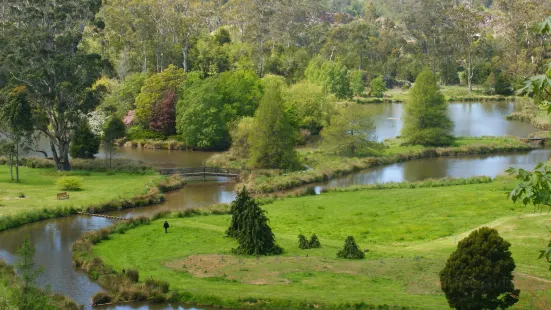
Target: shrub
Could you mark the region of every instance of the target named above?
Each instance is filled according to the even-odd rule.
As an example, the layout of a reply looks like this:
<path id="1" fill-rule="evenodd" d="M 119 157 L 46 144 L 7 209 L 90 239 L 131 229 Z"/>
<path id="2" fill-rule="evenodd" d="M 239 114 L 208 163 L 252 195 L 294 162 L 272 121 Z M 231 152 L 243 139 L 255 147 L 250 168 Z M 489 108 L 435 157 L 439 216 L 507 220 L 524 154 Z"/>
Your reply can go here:
<path id="1" fill-rule="evenodd" d="M 299 248 L 301 249 L 305 249 L 320 248 L 321 246 L 320 242 L 316 234 L 312 234 L 311 238 L 309 241 L 304 235 L 300 234 L 299 235 L 298 237 L 299 241 Z"/>
<path id="2" fill-rule="evenodd" d="M 70 153 L 71 157 L 76 158 L 94 158 L 94 155 L 98 153 L 100 144 L 100 140 L 91 130 L 88 121 L 84 120 L 74 133 L 70 146 Z"/>
<path id="3" fill-rule="evenodd" d="M 314 233 L 311 237 L 309 244 L 310 248 L 321 248 L 321 244 L 316 234 Z"/>
<path id="4" fill-rule="evenodd" d="M 125 274 L 126 276 L 131 282 L 136 283 L 139 281 L 139 273 L 138 271 L 133 269 L 128 269 Z"/>
<path id="5" fill-rule="evenodd" d="M 147 130 L 137 126 L 135 127 L 131 127 L 128 131 L 128 140 L 164 140 L 165 136 L 161 133 L 155 132 L 151 130 Z"/>
<path id="6" fill-rule="evenodd" d="M 309 249 L 310 247 L 310 245 L 308 241 L 304 235 L 303 234 L 299 234 L 298 236 L 299 242 L 299 248 L 302 249 Z"/>
<path id="7" fill-rule="evenodd" d="M 61 177 L 57 180 L 56 184 L 60 190 L 75 191 L 81 190 L 83 187 L 82 180 L 83 182 L 82 178 L 73 176 L 63 176 L 65 177 Z"/>
<path id="8" fill-rule="evenodd" d="M 466 238 L 459 242 L 457 249 L 450 256 L 444 268 L 440 273 L 440 282 L 450 307 L 458 309 L 486 309 L 507 308 L 518 302 L 519 290 L 514 288 L 513 275 L 515 264 L 509 250 L 510 244 L 500 237 L 497 230 L 485 227 L 473 232 Z"/>
<path id="9" fill-rule="evenodd" d="M 151 279 L 147 279 L 145 283 L 146 287 L 150 289 L 157 290 L 163 293 L 167 293 L 169 290 L 169 283 L 165 281 Z"/>
<path id="10" fill-rule="evenodd" d="M 500 74 L 495 83 L 495 92 L 500 95 L 509 96 L 513 94 L 513 89 L 510 82 L 507 77 L 502 74 Z"/>
<path id="11" fill-rule="evenodd" d="M 112 297 L 109 295 L 103 292 L 98 292 L 97 294 L 92 297 L 92 304 L 95 306 L 109 303 L 112 301 Z"/>
<path id="12" fill-rule="evenodd" d="M 361 259 L 365 258 L 365 254 L 364 252 L 360 250 L 355 241 L 353 236 L 348 236 L 345 242 L 343 249 L 338 252 L 337 255 L 338 258 L 351 259 Z"/>

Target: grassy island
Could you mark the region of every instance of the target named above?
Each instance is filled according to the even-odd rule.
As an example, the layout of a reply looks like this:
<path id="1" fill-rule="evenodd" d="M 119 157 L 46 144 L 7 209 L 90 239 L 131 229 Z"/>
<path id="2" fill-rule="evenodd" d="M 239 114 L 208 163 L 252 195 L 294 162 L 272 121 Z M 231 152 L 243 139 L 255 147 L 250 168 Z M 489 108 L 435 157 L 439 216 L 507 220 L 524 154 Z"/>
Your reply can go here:
<path id="1" fill-rule="evenodd" d="M 498 178 L 494 181 L 486 179 L 468 179 L 461 181 L 438 181 L 415 185 L 413 189 L 401 185 L 359 188 L 349 192 L 331 192 L 320 195 L 278 200 L 261 208 L 266 210 L 277 241 L 285 250 L 282 256 L 254 257 L 236 256 L 231 253 L 237 242 L 223 235 L 230 221 L 230 215 L 188 216 L 193 213 L 172 214 L 136 227 L 114 229 L 87 254 L 75 252 L 84 268 L 91 272 L 119 273 L 123 269 L 138 270 L 140 281 L 152 279 L 166 281 L 170 286 L 169 300 L 227 307 L 248 308 L 341 308 L 368 309 L 372 306 L 389 305 L 388 309 L 400 308 L 439 309 L 447 308 L 447 302 L 440 288 L 438 274 L 457 242 L 478 226 L 496 227 L 502 236 L 512 244 L 512 251 L 516 264 L 515 283 L 523 291 L 516 309 L 527 309 L 551 290 L 551 276 L 548 263 L 538 259 L 538 253 L 547 238 L 551 215 L 544 213 L 531 214 L 529 210 L 506 200 L 506 195 L 516 182 L 508 178 Z M 335 255 L 349 235 L 354 236 L 361 250 L 367 250 L 365 259 L 357 261 L 337 259 Z M 309 236 L 314 233 L 319 237 L 322 247 L 318 249 L 299 250 L 297 235 L 302 234 Z M 165 234 L 161 228 L 165 219 L 170 223 L 169 233 Z M 96 269 L 100 261 L 107 266 L 101 271 Z M 76 248 L 89 249 L 85 244 Z"/>

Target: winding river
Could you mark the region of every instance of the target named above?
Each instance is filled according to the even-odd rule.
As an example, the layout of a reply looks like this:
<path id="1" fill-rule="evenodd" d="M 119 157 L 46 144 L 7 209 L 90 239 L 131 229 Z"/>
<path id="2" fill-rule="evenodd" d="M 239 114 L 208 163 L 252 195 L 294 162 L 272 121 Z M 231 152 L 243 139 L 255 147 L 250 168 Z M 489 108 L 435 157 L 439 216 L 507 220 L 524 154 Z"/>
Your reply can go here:
<path id="1" fill-rule="evenodd" d="M 39 280 L 41 286 L 50 286 L 52 291 L 66 295 L 89 309 L 91 297 L 101 289 L 98 284 L 89 279 L 87 275 L 74 269 L 71 260 L 71 246 L 83 233 L 101 228 L 112 224 L 113 220 L 83 216 L 72 216 L 65 218 L 56 219 L 34 223 L 0 233 L 0 258 L 10 263 L 14 262 L 16 249 L 26 236 L 30 236 L 32 241 L 36 246 L 36 259 L 38 264 L 45 266 L 45 271 Z M 368 169 L 323 183 L 310 185 L 318 192 L 325 187 L 343 187 L 355 184 L 364 184 L 388 182 L 417 181 L 430 178 L 453 177 L 465 177 L 485 175 L 495 177 L 511 166 L 530 169 L 538 162 L 548 160 L 551 156 L 551 149 L 538 149 L 533 151 L 524 153 L 484 156 L 450 157 L 422 159 Z M 521 108 L 517 104 L 507 102 L 489 103 L 450 103 L 449 112 L 455 123 L 455 136 L 512 135 L 523 137 L 537 130 L 530 125 L 520 122 L 503 120 L 506 115 Z M 218 203 L 228 203 L 234 199 L 233 184 L 213 180 L 209 182 L 198 182 L 190 184 L 178 192 L 169 193 L 165 204 L 149 207 L 116 212 L 117 215 L 130 217 L 153 214 L 161 210 L 177 210 L 202 207 Z M 212 153 L 124 149 L 119 152 L 119 156 L 143 161 L 159 166 L 176 166 L 195 167 L 203 165 Z M 399 132 L 401 127 L 400 117 L 402 108 L 402 104 L 381 104 L 365 107 L 372 110 L 377 128 L 377 135 L 380 140 L 396 136 Z M 194 309 L 181 306 L 136 304 L 130 304 L 121 306 L 111 306 L 104 309 Z"/>

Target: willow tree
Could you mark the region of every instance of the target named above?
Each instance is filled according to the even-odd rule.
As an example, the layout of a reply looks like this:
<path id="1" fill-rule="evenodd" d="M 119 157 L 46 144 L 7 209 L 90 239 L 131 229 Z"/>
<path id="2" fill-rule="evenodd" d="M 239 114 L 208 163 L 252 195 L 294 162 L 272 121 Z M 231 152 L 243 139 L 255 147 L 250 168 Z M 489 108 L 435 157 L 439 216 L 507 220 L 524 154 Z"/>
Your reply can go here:
<path id="1" fill-rule="evenodd" d="M 79 122 L 80 116 L 92 110 L 98 102 L 100 89 L 92 90 L 91 86 L 100 76 L 102 70 L 106 65 L 99 55 L 82 53 L 78 47 L 86 26 L 91 24 L 101 5 L 101 0 L 68 0 L 64 1 L 46 0 L 29 1 L 13 0 L 6 5 L 7 14 L 2 22 L 4 39 L 0 45 L 0 61 L 9 74 L 12 83 L 26 86 L 36 113 L 35 128 L 49 138 L 54 161 L 58 170 L 70 170 L 69 153 L 72 132 Z"/>
<path id="2" fill-rule="evenodd" d="M 425 70 L 418 76 L 414 85 L 410 92 L 409 98 L 403 112 L 404 126 L 402 130 L 402 136 L 404 143 L 429 146 L 443 146 L 450 145 L 453 141 L 452 131 L 454 125 L 447 114 L 447 103 L 445 98 L 438 88 L 435 75 L 431 71 Z"/>

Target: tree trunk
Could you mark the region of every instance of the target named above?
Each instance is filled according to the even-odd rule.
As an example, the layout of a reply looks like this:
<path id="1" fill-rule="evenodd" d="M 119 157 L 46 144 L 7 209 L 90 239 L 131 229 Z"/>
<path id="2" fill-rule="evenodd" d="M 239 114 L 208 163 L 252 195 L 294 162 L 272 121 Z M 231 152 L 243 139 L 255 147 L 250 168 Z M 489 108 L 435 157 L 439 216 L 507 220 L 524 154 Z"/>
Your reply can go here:
<path id="1" fill-rule="evenodd" d="M 10 173 L 10 181 L 12 182 L 14 181 L 13 172 L 13 154 L 10 152 L 8 156 L 9 167 Z"/>
<path id="2" fill-rule="evenodd" d="M 19 183 L 20 179 L 19 181 L 19 143 L 16 143 L 15 158 L 15 163 L 16 179 L 16 183 Z"/>
<path id="3" fill-rule="evenodd" d="M 187 60 L 189 47 L 189 39 L 190 33 L 188 33 L 185 38 L 185 42 L 184 47 L 182 50 L 183 54 L 183 62 L 184 72 L 188 72 L 188 64 Z"/>
<path id="4" fill-rule="evenodd" d="M 264 39 L 260 38 L 259 59 L 259 71 L 258 73 L 259 77 L 262 77 L 263 73 L 263 40 Z"/>
<path id="5" fill-rule="evenodd" d="M 70 171 L 71 169 L 69 158 L 69 141 L 64 141 L 55 137 L 50 136 L 50 146 L 52 151 L 54 162 L 56 166 L 57 171 Z M 56 148 L 56 144 L 59 146 Z"/>
<path id="6" fill-rule="evenodd" d="M 468 62 L 467 70 L 468 70 L 467 74 L 468 84 L 469 93 L 473 92 L 472 91 L 472 79 L 473 75 L 472 70 L 472 61 L 471 52 L 469 51 L 467 60 Z"/>

